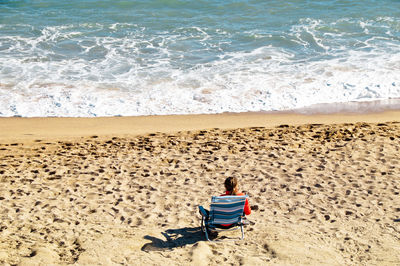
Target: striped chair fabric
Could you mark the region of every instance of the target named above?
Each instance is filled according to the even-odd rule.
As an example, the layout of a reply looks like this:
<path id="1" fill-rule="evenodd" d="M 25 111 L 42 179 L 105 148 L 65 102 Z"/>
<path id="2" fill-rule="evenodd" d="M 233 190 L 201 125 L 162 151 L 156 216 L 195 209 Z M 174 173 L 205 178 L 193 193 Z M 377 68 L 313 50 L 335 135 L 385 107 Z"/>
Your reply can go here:
<path id="1" fill-rule="evenodd" d="M 247 195 L 243 196 L 213 196 L 210 208 L 210 214 L 209 225 L 233 224 L 237 223 L 241 221 L 241 217 L 243 214 L 246 199 Z"/>

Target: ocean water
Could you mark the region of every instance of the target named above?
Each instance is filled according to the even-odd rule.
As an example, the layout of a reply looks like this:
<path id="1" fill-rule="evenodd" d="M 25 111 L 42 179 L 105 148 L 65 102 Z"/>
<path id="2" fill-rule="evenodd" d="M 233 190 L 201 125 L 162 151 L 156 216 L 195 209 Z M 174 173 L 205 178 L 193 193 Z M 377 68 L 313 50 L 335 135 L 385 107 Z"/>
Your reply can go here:
<path id="1" fill-rule="evenodd" d="M 321 1 L 307 0 L 223 0 L 72 0 L 68 1 L 50 0 L 0 0 L 0 116 L 46 117 L 51 116 L 75 117 L 110 116 L 125 116 L 290 110 L 315 104 L 383 100 L 400 98 L 400 0 L 325 0 Z"/>

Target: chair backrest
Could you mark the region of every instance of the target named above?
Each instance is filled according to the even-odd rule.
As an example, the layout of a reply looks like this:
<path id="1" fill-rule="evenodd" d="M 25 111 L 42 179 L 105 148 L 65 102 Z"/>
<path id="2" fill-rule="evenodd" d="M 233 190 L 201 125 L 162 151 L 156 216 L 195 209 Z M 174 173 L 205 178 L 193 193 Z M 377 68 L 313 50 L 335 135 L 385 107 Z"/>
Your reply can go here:
<path id="1" fill-rule="evenodd" d="M 233 224 L 239 222 L 243 214 L 246 198 L 249 196 L 245 195 L 246 196 L 213 196 L 210 208 L 210 224 Z"/>

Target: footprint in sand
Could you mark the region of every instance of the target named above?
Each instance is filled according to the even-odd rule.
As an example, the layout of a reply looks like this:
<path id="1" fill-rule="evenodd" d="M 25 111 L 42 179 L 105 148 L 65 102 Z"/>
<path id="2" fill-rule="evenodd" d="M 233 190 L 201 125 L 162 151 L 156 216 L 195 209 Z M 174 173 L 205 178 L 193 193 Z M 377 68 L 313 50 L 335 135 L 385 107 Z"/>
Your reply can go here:
<path id="1" fill-rule="evenodd" d="M 204 242 L 198 242 L 193 246 L 191 251 L 192 259 L 192 265 L 200 266 L 209 264 L 209 260 L 208 257 L 211 256 L 212 256 L 212 251 L 208 244 Z"/>

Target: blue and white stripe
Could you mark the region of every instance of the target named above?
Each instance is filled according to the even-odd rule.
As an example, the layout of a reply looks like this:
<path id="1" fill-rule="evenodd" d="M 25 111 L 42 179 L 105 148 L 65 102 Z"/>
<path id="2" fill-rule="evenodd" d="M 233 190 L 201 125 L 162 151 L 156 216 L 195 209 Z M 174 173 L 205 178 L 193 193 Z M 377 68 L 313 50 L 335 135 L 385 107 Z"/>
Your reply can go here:
<path id="1" fill-rule="evenodd" d="M 231 224 L 239 222 L 244 210 L 244 208 L 247 196 L 213 196 L 210 210 L 210 224 Z"/>

